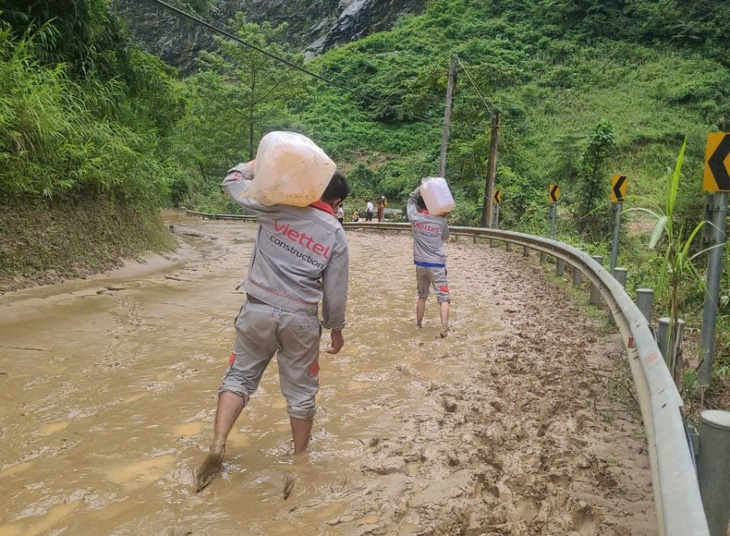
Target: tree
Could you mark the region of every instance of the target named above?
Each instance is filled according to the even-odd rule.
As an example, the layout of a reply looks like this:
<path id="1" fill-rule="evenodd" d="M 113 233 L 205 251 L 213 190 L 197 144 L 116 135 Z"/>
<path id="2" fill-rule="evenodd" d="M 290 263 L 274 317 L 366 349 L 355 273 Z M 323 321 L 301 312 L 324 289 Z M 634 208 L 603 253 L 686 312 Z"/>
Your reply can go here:
<path id="1" fill-rule="evenodd" d="M 260 52 L 244 46 L 239 43 L 220 38 L 215 38 L 220 51 L 213 53 L 205 53 L 200 56 L 203 68 L 214 72 L 221 76 L 221 84 L 217 89 L 219 93 L 219 102 L 230 115 L 229 120 L 245 127 L 248 132 L 248 151 L 250 159 L 254 157 L 257 138 L 257 134 L 261 134 L 267 119 L 276 116 L 277 110 L 285 110 L 289 102 L 299 95 L 303 85 L 297 72 L 283 63 Z M 247 22 L 243 14 L 239 12 L 231 21 L 230 26 L 239 38 L 273 54 L 301 66 L 303 59 L 301 55 L 293 53 L 287 45 L 281 44 L 285 39 L 288 26 L 285 22 L 274 28 L 268 21 L 261 24 Z"/>
<path id="2" fill-rule="evenodd" d="M 604 163 L 613 150 L 615 143 L 613 129 L 610 123 L 606 121 L 600 121 L 596 126 L 588 139 L 588 143 L 583 155 L 581 164 L 580 183 L 578 205 L 578 225 L 580 230 L 588 235 L 587 238 L 594 241 L 600 240 L 601 236 L 607 229 L 608 218 L 599 209 L 600 194 L 605 185 L 604 174 Z"/>

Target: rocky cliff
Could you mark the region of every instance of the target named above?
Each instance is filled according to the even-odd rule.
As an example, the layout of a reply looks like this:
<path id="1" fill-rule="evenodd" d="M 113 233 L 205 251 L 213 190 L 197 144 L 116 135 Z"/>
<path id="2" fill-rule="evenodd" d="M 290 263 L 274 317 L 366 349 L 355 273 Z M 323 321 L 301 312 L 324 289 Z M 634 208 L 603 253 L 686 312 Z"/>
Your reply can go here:
<path id="1" fill-rule="evenodd" d="M 401 14 L 422 12 L 427 0 L 219 0 L 217 8 L 203 18 L 221 27 L 238 11 L 244 12 L 250 20 L 257 22 L 269 21 L 275 26 L 283 22 L 289 23 L 289 42 L 311 58 L 334 46 L 360 38 L 370 33 L 389 29 Z M 185 21 L 147 0 L 113 0 L 113 5 L 128 22 L 131 30 L 143 43 L 148 50 L 188 74 L 194 67 L 194 59 L 199 51 L 212 46 L 213 41 L 211 32 L 191 22 Z"/>

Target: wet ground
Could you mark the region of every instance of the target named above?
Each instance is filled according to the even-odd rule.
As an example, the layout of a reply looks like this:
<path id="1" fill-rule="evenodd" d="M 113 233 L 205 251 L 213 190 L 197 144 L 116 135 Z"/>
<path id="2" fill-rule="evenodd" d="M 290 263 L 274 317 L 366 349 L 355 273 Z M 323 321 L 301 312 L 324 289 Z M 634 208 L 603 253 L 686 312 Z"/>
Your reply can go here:
<path id="1" fill-rule="evenodd" d="M 235 316 L 244 297 L 235 287 L 246 271 L 256 227 L 251 223 L 202 221 L 176 216 L 173 222 L 186 246 L 178 260 L 155 270 L 26 291 L 0 298 L 0 536 L 47 534 L 182 535 L 519 534 L 635 535 L 656 534 L 648 462 L 639 414 L 630 397 L 620 341 L 606 324 L 604 315 L 575 301 L 534 259 L 472 243 L 450 243 L 449 277 L 453 298 L 451 336 L 439 340 L 436 304 L 429 300 L 424 329 L 414 327 L 415 282 L 410 236 L 349 231 L 351 253 L 351 295 L 345 349 L 335 357 L 323 354 L 319 408 L 309 455 L 293 459 L 288 420 L 273 364 L 233 431 L 222 477 L 201 493 L 193 490 L 192 470 L 204 455 L 210 438 L 216 391 L 228 360 Z M 283 482 L 294 477 L 292 495 L 283 499 Z"/>

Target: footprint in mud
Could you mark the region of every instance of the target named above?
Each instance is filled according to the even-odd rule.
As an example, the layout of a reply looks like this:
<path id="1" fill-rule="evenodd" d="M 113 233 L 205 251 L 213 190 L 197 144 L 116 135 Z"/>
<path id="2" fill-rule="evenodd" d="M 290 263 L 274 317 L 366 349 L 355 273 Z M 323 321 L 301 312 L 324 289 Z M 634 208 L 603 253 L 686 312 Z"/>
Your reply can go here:
<path id="1" fill-rule="evenodd" d="M 600 523 L 600 519 L 598 515 L 590 505 L 585 505 L 573 514 L 573 530 L 581 536 L 592 536 L 598 533 L 598 528 Z"/>

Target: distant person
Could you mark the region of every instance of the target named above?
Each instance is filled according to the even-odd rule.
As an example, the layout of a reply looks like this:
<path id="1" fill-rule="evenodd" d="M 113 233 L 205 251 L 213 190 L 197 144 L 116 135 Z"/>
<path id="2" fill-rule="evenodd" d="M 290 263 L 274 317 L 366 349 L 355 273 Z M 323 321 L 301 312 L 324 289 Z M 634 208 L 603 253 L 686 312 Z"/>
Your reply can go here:
<path id="1" fill-rule="evenodd" d="M 214 438 L 207 458 L 194 472 L 197 491 L 204 489 L 221 470 L 228 435 L 241 412 L 257 389 L 263 373 L 277 351 L 281 391 L 287 402 L 295 454 L 305 451 L 309 442 L 315 411 L 315 397 L 319 389 L 319 348 L 322 326 L 331 330 L 331 345 L 327 352 L 337 354 L 344 345 L 345 308 L 348 286 L 348 249 L 344 229 L 336 222 L 335 207 L 348 196 L 349 189 L 344 176 L 335 172 L 320 200 L 307 207 L 296 207 L 281 205 L 266 206 L 246 198 L 246 190 L 255 178 L 255 163 L 241 164 L 230 170 L 223 183 L 223 187 L 233 199 L 258 217 L 259 230 L 247 275 L 243 285 L 246 291 L 246 300 L 235 321 L 237 335 L 230 361 L 219 391 L 214 427 Z M 322 321 L 317 317 L 320 300 L 322 304 Z"/>
<path id="2" fill-rule="evenodd" d="M 339 222 L 342 224 L 344 223 L 345 212 L 342 204 L 341 203 L 338 207 L 336 215 Z"/>
<path id="3" fill-rule="evenodd" d="M 371 222 L 373 218 L 374 207 L 371 201 L 368 198 L 366 206 L 366 212 L 365 219 L 366 217 L 366 222 Z"/>
<path id="4" fill-rule="evenodd" d="M 450 297 L 447 279 L 445 242 L 449 240 L 449 230 L 445 218 L 429 214 L 420 192 L 420 186 L 410 194 L 407 205 L 407 212 L 408 218 L 412 225 L 414 262 L 416 269 L 418 299 L 416 315 L 418 328 L 422 327 L 429 287 L 433 286 L 440 312 L 441 329 L 439 336 L 443 338 L 448 335 L 448 328 Z"/>
<path id="5" fill-rule="evenodd" d="M 384 214 L 384 209 L 385 207 L 382 199 L 378 202 L 377 209 L 377 220 L 378 222 L 382 222 Z"/>
<path id="6" fill-rule="evenodd" d="M 387 200 L 385 196 L 381 196 L 381 201 L 383 205 L 383 206 L 387 208 L 388 204 Z"/>
<path id="7" fill-rule="evenodd" d="M 360 222 L 360 216 L 358 212 L 356 210 L 353 214 L 352 222 Z"/>

